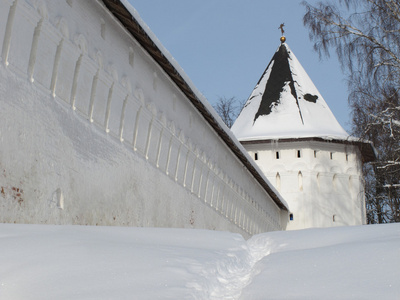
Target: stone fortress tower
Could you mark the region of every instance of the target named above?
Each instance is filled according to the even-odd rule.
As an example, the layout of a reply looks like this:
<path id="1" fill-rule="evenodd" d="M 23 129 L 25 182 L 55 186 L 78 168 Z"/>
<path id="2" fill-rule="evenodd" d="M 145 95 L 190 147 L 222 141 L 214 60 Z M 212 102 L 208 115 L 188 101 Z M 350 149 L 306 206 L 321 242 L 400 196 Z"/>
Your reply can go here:
<path id="1" fill-rule="evenodd" d="M 365 224 L 366 218 L 362 171 L 362 164 L 375 159 L 375 153 L 372 144 L 350 136 L 339 124 L 323 98 L 287 44 L 284 36 L 281 36 L 281 43 L 232 127 L 233 132 L 267 177 L 288 203 L 290 211 L 290 218 L 287 229 L 295 229 Z"/>

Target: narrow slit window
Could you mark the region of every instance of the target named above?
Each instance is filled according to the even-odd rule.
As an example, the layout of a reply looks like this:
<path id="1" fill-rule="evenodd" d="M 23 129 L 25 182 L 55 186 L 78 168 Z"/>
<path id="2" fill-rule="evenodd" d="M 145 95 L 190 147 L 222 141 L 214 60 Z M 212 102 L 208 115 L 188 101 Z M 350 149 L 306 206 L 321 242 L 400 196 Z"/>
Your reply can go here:
<path id="1" fill-rule="evenodd" d="M 336 220 L 336 215 L 333 215 L 332 218 L 333 222 L 337 221 Z"/>
<path id="2" fill-rule="evenodd" d="M 297 150 L 297 158 L 301 158 L 301 150 Z"/>
<path id="3" fill-rule="evenodd" d="M 318 157 L 317 156 L 317 152 L 318 151 L 314 150 L 314 158 Z"/>
<path id="4" fill-rule="evenodd" d="M 294 220 L 293 213 L 291 213 L 289 217 L 291 222 L 292 221 Z"/>
<path id="5" fill-rule="evenodd" d="M 348 158 L 349 156 L 346 152 L 346 161 L 348 161 Z"/>
<path id="6" fill-rule="evenodd" d="M 333 158 L 333 154 L 334 153 L 330 152 L 330 157 L 331 161 Z"/>
<path id="7" fill-rule="evenodd" d="M 258 153 L 256 153 L 258 152 L 254 153 L 254 159 L 257 160 L 258 160 Z"/>
<path id="8" fill-rule="evenodd" d="M 278 150 L 276 153 L 276 159 L 280 159 L 280 155 Z"/>

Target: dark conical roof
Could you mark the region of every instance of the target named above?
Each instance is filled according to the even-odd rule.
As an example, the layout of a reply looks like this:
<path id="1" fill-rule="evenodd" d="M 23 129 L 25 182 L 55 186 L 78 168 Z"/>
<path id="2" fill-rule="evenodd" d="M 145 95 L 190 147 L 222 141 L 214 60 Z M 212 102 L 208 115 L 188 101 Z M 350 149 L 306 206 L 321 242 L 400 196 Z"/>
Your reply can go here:
<path id="1" fill-rule="evenodd" d="M 232 130 L 239 140 L 248 140 L 276 138 L 317 137 L 326 136 L 344 139 L 349 136 L 337 121 L 326 103 L 299 62 L 286 43 L 282 43 L 277 50 L 250 96 L 239 116 L 232 127 Z"/>

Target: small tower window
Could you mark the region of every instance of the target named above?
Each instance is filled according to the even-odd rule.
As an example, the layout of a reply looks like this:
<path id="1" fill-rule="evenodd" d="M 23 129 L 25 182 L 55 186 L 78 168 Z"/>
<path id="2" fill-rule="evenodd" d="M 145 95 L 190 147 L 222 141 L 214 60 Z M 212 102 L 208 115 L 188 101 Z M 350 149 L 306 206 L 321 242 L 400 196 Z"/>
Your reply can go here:
<path id="1" fill-rule="evenodd" d="M 318 151 L 314 150 L 314 158 L 318 157 L 317 156 L 317 152 Z"/>
<path id="2" fill-rule="evenodd" d="M 339 181 L 337 174 L 334 174 L 333 179 L 333 187 L 336 191 L 338 188 L 338 183 L 339 185 L 338 181 Z"/>
<path id="3" fill-rule="evenodd" d="M 290 221 L 293 221 L 294 219 L 293 214 L 292 212 L 289 216 Z"/>
<path id="4" fill-rule="evenodd" d="M 335 222 L 336 220 L 336 215 L 333 215 L 332 217 L 332 221 Z"/>
<path id="5" fill-rule="evenodd" d="M 346 152 L 346 161 L 348 161 L 348 158 L 349 156 Z"/>
<path id="6" fill-rule="evenodd" d="M 333 154 L 334 153 L 330 152 L 330 157 L 331 161 L 333 158 Z"/>
<path id="7" fill-rule="evenodd" d="M 258 153 L 256 153 L 258 152 L 254 153 L 254 159 L 257 160 L 258 160 Z"/>
<path id="8" fill-rule="evenodd" d="M 276 159 L 280 159 L 280 154 L 278 150 L 276 153 Z"/>
<path id="9" fill-rule="evenodd" d="M 301 158 L 301 150 L 297 150 L 297 158 Z"/>

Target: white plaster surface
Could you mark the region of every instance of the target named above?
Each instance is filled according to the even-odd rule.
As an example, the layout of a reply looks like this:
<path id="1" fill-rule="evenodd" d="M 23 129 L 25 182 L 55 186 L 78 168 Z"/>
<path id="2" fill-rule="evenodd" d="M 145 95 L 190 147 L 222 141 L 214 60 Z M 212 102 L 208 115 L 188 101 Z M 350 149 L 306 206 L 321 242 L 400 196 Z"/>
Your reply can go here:
<path id="1" fill-rule="evenodd" d="M 365 224 L 366 220 L 361 160 L 361 154 L 356 146 L 324 142 L 308 141 L 278 142 L 255 144 L 245 144 L 246 148 L 253 157 L 257 153 L 257 163 L 272 183 L 279 191 L 289 204 L 290 211 L 293 215 L 293 220 L 288 223 L 287 229 L 298 229 L 314 227 L 328 227 Z M 300 150 L 300 157 L 297 156 Z M 276 157 L 279 152 L 279 158 Z"/>
<path id="2" fill-rule="evenodd" d="M 281 229 L 286 226 L 286 217 L 256 180 L 250 174 L 165 73 L 115 19 L 100 1 L 50 1 L 0 0 L 0 10 L 4 17 L 0 21 L 0 43 L 2 47 L 0 73 L 0 133 L 1 143 L 0 154 L 1 222 L 182 227 L 207 228 L 238 232 L 247 236 L 259 232 Z"/>

